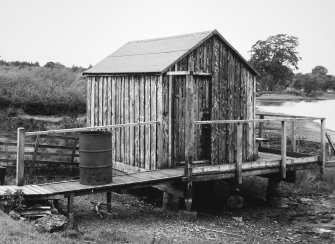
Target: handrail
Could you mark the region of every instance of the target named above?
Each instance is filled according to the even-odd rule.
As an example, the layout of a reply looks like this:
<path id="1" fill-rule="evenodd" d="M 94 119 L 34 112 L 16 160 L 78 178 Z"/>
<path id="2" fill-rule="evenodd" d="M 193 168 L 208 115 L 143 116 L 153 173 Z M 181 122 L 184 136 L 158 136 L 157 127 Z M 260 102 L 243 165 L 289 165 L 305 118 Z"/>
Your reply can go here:
<path id="1" fill-rule="evenodd" d="M 322 119 L 321 117 L 304 116 L 296 115 L 291 115 L 279 113 L 265 112 L 258 111 L 257 110 L 256 115 L 272 117 L 279 117 L 296 118 L 307 118 Z"/>
<path id="2" fill-rule="evenodd" d="M 245 123 L 262 122 L 281 121 L 311 121 L 321 119 L 321 120 L 326 118 L 303 117 L 305 118 L 287 118 L 269 119 L 260 119 L 242 120 L 217 120 L 199 121 L 194 121 L 194 124 L 232 124 Z"/>
<path id="3" fill-rule="evenodd" d="M 85 127 L 79 128 L 65 129 L 53 130 L 41 131 L 29 132 L 25 132 L 26 136 L 41 135 L 45 135 L 53 133 L 60 133 L 79 132 L 91 130 L 108 129 L 117 128 L 128 127 L 145 125 L 158 124 L 161 122 L 157 121 L 150 121 L 148 122 L 129 123 L 125 124 L 107 125 L 103 126 Z"/>

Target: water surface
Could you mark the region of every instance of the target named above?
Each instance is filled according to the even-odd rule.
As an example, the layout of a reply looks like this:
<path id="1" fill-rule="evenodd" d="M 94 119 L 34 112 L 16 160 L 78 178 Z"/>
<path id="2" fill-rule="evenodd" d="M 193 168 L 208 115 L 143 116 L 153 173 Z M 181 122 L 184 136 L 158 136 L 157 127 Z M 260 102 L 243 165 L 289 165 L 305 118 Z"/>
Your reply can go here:
<path id="1" fill-rule="evenodd" d="M 280 101 L 281 102 L 273 101 L 257 101 L 257 107 L 260 111 L 278 113 L 283 113 L 291 115 L 307 116 L 316 117 L 322 117 L 326 118 L 326 128 L 335 131 L 335 100 L 323 100 L 321 101 L 288 101 L 284 102 Z"/>

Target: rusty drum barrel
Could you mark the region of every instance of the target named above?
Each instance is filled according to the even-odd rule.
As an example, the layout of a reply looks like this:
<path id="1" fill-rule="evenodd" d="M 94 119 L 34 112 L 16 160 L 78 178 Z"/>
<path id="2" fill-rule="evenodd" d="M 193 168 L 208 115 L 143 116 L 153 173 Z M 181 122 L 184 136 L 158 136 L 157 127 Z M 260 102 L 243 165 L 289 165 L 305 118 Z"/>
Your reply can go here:
<path id="1" fill-rule="evenodd" d="M 79 163 L 80 171 L 80 183 L 86 185 L 98 185 L 107 184 L 112 182 L 112 154 L 111 133 L 109 132 L 89 131 L 91 132 L 83 132 L 79 134 L 79 155 L 80 165 Z"/>

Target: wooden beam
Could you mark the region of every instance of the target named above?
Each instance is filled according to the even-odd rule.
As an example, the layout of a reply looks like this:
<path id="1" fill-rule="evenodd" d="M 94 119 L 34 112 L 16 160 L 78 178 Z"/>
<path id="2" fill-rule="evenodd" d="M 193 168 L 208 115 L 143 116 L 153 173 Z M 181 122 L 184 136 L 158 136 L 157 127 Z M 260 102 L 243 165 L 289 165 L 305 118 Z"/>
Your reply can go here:
<path id="1" fill-rule="evenodd" d="M 73 213 L 74 209 L 73 211 L 74 196 L 74 194 L 75 193 L 71 192 L 69 193 L 67 199 L 68 197 L 67 204 L 67 208 L 68 214 L 69 214 Z"/>
<path id="2" fill-rule="evenodd" d="M 236 148 L 237 152 L 236 165 L 236 172 L 238 184 L 242 184 L 242 139 L 243 125 L 242 123 L 238 123 L 237 126 L 237 139 Z"/>
<path id="3" fill-rule="evenodd" d="M 326 146 L 325 142 L 326 124 L 326 119 L 321 119 L 321 156 L 321 165 L 320 172 L 323 176 L 324 172 L 325 165 L 326 159 Z"/>
<path id="4" fill-rule="evenodd" d="M 258 136 L 259 138 L 263 138 L 263 124 L 265 123 L 261 122 L 259 124 L 259 132 Z M 260 115 L 260 119 L 263 120 L 264 119 L 264 115 Z"/>
<path id="5" fill-rule="evenodd" d="M 286 177 L 286 151 L 287 147 L 286 142 L 287 133 L 286 128 L 286 121 L 282 121 L 281 124 L 281 175 L 284 180 Z"/>
<path id="6" fill-rule="evenodd" d="M 165 74 L 169 76 L 184 75 L 190 75 L 190 71 L 170 71 Z"/>
<path id="7" fill-rule="evenodd" d="M 107 191 L 109 192 L 106 192 L 106 196 L 107 208 L 107 212 L 110 213 L 111 213 L 111 192 Z"/>
<path id="8" fill-rule="evenodd" d="M 160 168 L 165 165 L 164 164 L 163 160 L 164 154 L 164 150 L 163 146 L 164 142 L 164 138 L 163 133 L 164 135 L 163 120 L 163 92 L 162 88 L 163 82 L 163 78 L 164 77 L 160 76 L 157 85 L 157 120 L 160 122 L 157 129 L 157 167 Z"/>
<path id="9" fill-rule="evenodd" d="M 212 76 L 212 74 L 211 73 L 201 72 L 185 71 L 170 71 L 166 73 L 166 75 L 171 76 L 177 76 L 185 75 L 202 76 Z"/>
<path id="10" fill-rule="evenodd" d="M 24 161 L 25 143 L 25 129 L 21 127 L 17 129 L 17 152 L 16 171 L 16 185 L 19 186 L 23 186 L 24 184 Z"/>

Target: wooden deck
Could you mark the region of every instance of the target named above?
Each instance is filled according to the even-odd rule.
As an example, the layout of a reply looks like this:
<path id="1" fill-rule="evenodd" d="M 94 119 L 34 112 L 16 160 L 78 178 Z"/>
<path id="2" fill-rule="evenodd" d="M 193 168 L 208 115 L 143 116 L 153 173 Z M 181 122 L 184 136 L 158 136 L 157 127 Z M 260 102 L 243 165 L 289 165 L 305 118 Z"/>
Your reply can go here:
<path id="1" fill-rule="evenodd" d="M 11 192 L 21 189 L 27 198 L 46 199 L 60 199 L 68 196 L 70 193 L 75 195 L 84 195 L 101 192 L 113 191 L 122 189 L 151 186 L 166 183 L 186 181 L 183 167 L 177 167 L 179 168 L 156 170 L 130 174 L 124 173 L 118 174 L 113 177 L 113 183 L 104 185 L 94 186 L 84 185 L 80 184 L 78 180 L 58 182 L 36 185 L 28 185 L 20 186 L 8 185 L 0 186 L 0 195 L 4 194 L 7 189 Z M 246 162 L 242 164 L 242 170 L 243 176 L 275 174 L 280 172 L 281 156 L 277 154 L 273 153 L 260 152 L 257 160 L 253 162 Z M 194 166 L 192 174 L 192 181 L 204 181 L 222 179 L 236 178 L 236 164 L 225 164 L 223 165 L 210 165 Z M 293 157 L 298 155 L 288 156 L 286 163 L 288 172 L 301 169 L 320 167 L 320 163 L 317 156 Z"/>

